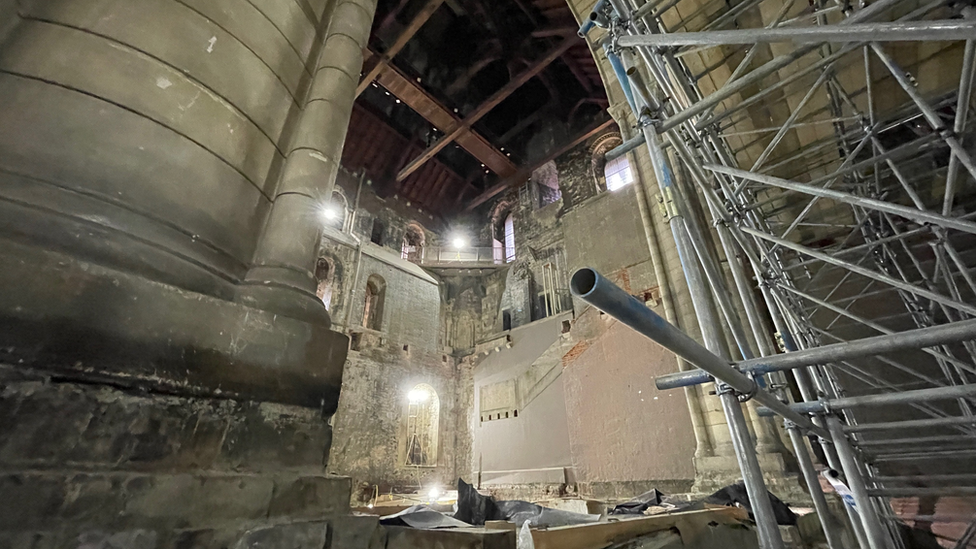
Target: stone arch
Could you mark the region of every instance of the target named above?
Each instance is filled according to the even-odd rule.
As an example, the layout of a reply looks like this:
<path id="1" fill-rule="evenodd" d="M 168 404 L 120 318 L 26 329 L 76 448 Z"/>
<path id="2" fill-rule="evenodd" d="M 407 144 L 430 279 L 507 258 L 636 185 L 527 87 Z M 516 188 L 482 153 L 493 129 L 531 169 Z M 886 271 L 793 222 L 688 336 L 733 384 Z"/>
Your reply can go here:
<path id="1" fill-rule="evenodd" d="M 362 325 L 369 330 L 382 331 L 386 288 L 386 281 L 380 276 L 376 274 L 372 274 L 368 278 L 366 283 Z"/>
<path id="2" fill-rule="evenodd" d="M 596 138 L 589 148 L 589 152 L 591 157 L 591 169 L 597 189 L 601 192 L 607 190 L 605 171 L 607 162 L 605 157 L 606 153 L 615 148 L 623 143 L 622 136 L 617 130 L 603 134 Z"/>
<path id="3" fill-rule="evenodd" d="M 510 213 L 514 212 L 518 203 L 517 196 L 511 195 L 506 195 L 495 204 L 491 211 L 490 222 L 491 235 L 493 239 L 502 240 L 504 237 L 504 220 Z"/>
<path id="4" fill-rule="evenodd" d="M 315 271 L 315 276 L 317 283 L 316 295 L 323 303 L 326 309 L 331 312 L 332 308 L 332 298 L 334 294 L 336 273 L 336 263 L 334 259 L 327 257 L 319 257 L 316 262 Z"/>
<path id="5" fill-rule="evenodd" d="M 438 394 L 430 384 L 420 383 L 410 389 L 407 394 L 405 453 L 404 465 L 416 467 L 431 467 L 437 465 L 440 403 Z"/>
<path id="6" fill-rule="evenodd" d="M 490 231 L 492 236 L 493 256 L 495 264 L 508 263 L 515 260 L 515 223 L 514 214 L 518 203 L 515 197 L 507 197 L 500 200 L 492 210 Z"/>
<path id="7" fill-rule="evenodd" d="M 329 201 L 328 210 L 326 211 L 333 212 L 327 215 L 327 224 L 339 230 L 344 230 L 346 222 L 349 216 L 349 212 L 348 201 L 340 188 L 336 187 L 333 191 Z"/>
<path id="8" fill-rule="evenodd" d="M 425 244 L 426 239 L 425 232 L 420 224 L 416 222 L 411 222 L 406 225 L 404 232 L 402 241 L 401 256 L 403 259 L 407 259 L 420 253 Z"/>

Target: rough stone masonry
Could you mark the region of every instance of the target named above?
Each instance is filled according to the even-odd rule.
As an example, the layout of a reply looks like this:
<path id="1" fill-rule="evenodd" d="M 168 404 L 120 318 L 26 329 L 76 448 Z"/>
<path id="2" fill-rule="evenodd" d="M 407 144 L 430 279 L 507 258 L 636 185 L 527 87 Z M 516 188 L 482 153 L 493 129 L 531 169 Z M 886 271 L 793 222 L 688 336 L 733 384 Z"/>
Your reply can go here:
<path id="1" fill-rule="evenodd" d="M 349 480 L 326 475 L 331 437 L 330 417 L 336 410 L 348 338 L 330 329 L 331 318 L 315 294 L 314 270 L 322 227 L 304 213 L 332 190 L 375 6 L 375 0 L 252 2 L 243 0 L 118 2 L 99 0 L 34 2 L 0 1 L 0 308 L 0 547 L 25 548 L 365 547 L 348 517 Z"/>

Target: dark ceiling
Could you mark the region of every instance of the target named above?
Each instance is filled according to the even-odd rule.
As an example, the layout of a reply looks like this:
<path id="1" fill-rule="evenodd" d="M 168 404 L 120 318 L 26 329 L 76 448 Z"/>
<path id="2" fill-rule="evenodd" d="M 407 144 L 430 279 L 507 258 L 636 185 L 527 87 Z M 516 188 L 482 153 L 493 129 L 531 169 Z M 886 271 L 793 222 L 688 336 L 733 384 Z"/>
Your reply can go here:
<path id="1" fill-rule="evenodd" d="M 607 101 L 597 68 L 586 43 L 575 35 L 578 25 L 564 0 L 380 0 L 343 154 L 343 165 L 351 171 L 365 170 L 381 196 L 400 196 L 429 212 L 446 217 L 525 180 L 532 170 L 586 135 L 608 124 Z"/>

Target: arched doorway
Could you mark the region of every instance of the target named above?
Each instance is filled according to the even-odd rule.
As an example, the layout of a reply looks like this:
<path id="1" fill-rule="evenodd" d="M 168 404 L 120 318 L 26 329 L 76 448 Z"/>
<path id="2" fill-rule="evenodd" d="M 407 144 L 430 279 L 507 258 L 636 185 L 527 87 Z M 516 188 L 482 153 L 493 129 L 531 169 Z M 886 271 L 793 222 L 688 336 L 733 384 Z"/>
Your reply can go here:
<path id="1" fill-rule="evenodd" d="M 439 398 L 435 390 L 429 384 L 418 384 L 409 391 L 407 395 L 408 404 L 406 419 L 406 444 L 405 465 L 418 467 L 435 466 L 437 462 L 439 413 Z"/>

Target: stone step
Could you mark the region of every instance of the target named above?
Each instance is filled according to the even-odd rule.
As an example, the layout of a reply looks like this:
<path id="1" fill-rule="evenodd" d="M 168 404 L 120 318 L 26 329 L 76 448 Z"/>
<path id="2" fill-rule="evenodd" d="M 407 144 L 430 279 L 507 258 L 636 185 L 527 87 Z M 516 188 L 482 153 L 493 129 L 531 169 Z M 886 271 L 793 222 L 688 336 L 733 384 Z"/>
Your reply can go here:
<path id="1" fill-rule="evenodd" d="M 262 547 L 323 548 L 330 528 L 349 521 L 338 518 L 349 514 L 350 479 L 343 477 L 280 474 L 276 475 L 215 473 L 173 474 L 150 474 L 119 472 L 25 471 L 0 475 L 0 548 L 37 549 L 51 547 L 120 548 Z"/>

